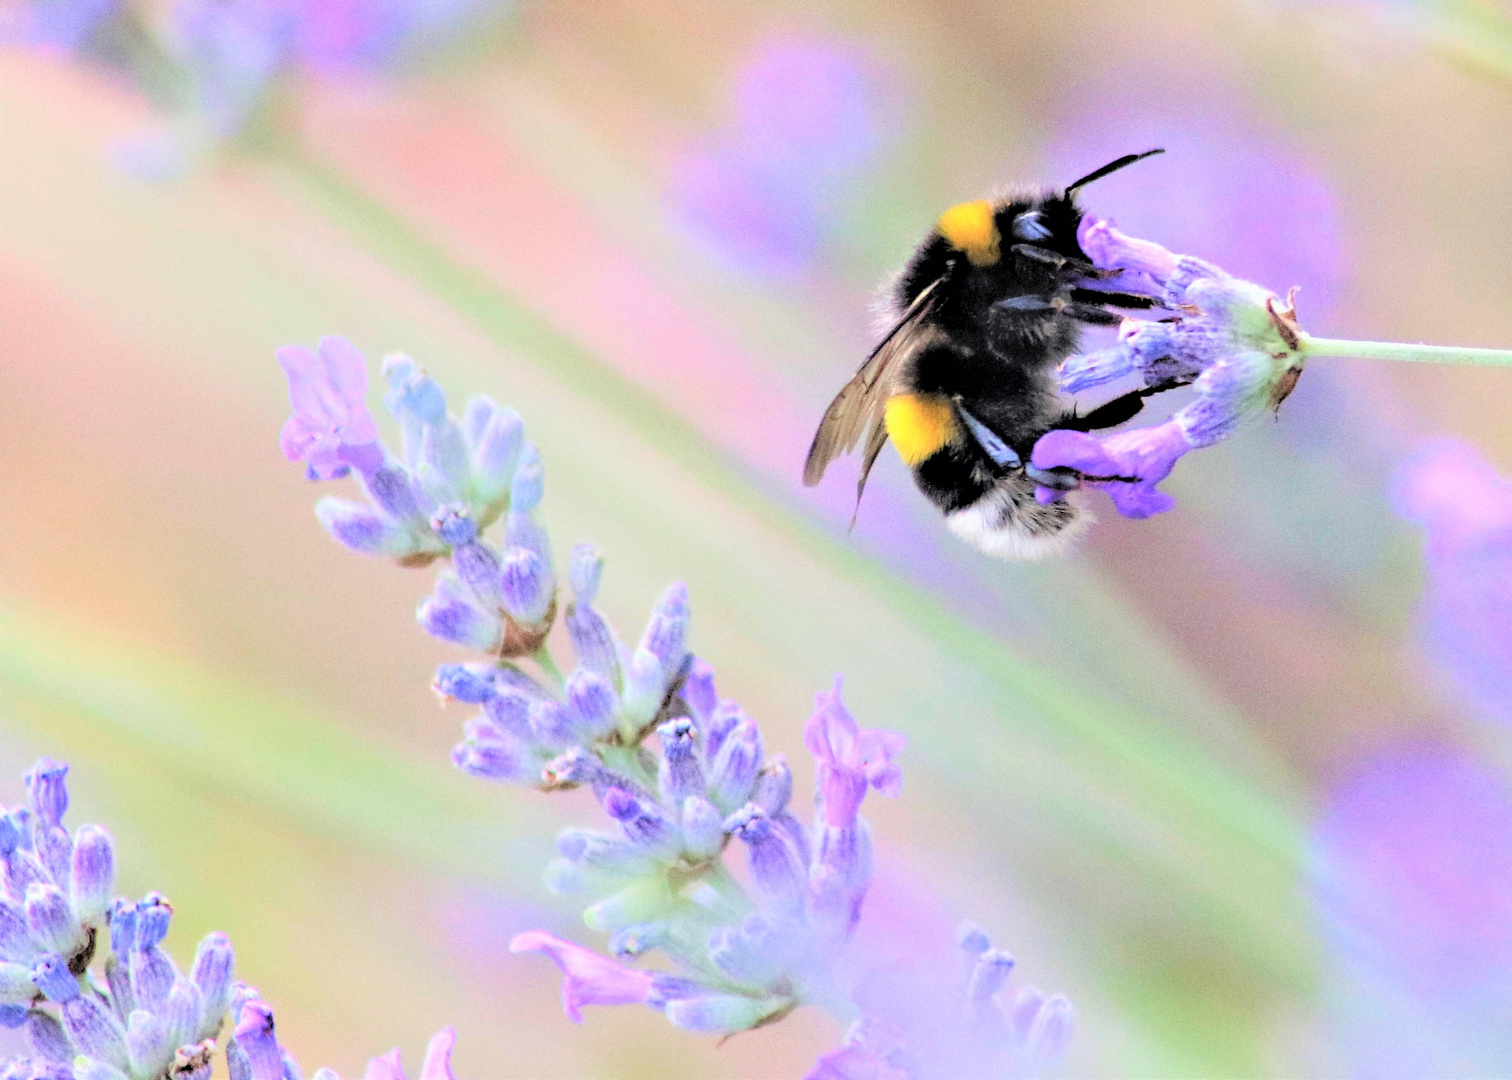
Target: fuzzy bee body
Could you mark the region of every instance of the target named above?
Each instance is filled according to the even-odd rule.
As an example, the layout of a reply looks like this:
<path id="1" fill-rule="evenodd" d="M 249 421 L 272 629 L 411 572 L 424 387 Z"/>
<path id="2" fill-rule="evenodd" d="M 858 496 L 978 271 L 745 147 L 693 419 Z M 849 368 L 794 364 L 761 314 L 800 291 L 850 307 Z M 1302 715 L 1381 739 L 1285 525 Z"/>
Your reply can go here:
<path id="1" fill-rule="evenodd" d="M 1075 199 L 1076 188 L 1147 155 L 1130 155 L 1064 189 L 961 204 L 947 211 L 899 275 L 892 294 L 891 330 L 831 404 L 815 436 L 805 468 L 805 483 L 818 483 L 830 461 L 865 441 L 857 498 L 882 447 L 890 438 L 923 493 L 943 512 L 952 531 L 992 555 L 1033 559 L 1056 553 L 1091 523 L 1075 491 L 1058 501 L 1042 502 L 1035 495 L 1047 478 L 1032 476 L 1025 464 L 1037 439 L 1056 426 L 1087 430 L 1119 423 L 1138 412 L 1143 395 L 1127 395 L 1082 418 L 1066 411 L 1057 391 L 1054 368 L 1077 349 L 1083 323 L 1116 324 L 1120 318 L 1102 305 L 1148 306 L 1148 299 L 1083 288 L 1095 273 L 1076 240 L 1082 213 Z"/>

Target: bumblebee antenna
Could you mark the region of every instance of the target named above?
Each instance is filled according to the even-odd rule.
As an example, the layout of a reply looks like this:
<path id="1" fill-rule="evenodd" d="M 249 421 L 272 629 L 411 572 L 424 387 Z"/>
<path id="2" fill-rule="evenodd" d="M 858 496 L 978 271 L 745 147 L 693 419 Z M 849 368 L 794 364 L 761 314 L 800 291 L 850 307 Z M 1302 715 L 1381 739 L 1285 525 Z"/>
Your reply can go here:
<path id="1" fill-rule="evenodd" d="M 1156 148 L 1142 153 L 1125 155 L 1099 168 L 1077 180 L 1065 189 L 1067 194 L 1071 193 L 1080 188 L 1146 158 L 1164 153 L 1164 148 Z"/>

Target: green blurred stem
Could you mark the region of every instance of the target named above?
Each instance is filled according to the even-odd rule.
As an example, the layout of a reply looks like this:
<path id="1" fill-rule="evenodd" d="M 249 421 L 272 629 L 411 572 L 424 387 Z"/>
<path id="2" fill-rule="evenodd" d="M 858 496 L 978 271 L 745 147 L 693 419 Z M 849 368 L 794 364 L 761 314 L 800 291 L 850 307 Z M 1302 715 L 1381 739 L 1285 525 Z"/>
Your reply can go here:
<path id="1" fill-rule="evenodd" d="M 548 647 L 543 644 L 532 656 L 532 658 L 544 674 L 553 681 L 559 690 L 565 686 L 564 676 L 552 658 Z"/>
<path id="2" fill-rule="evenodd" d="M 1357 341 L 1306 336 L 1297 351 L 1304 356 L 1345 356 L 1357 358 L 1425 363 L 1468 364 L 1496 366 L 1512 366 L 1512 350 L 1507 350 L 1369 341 Z"/>

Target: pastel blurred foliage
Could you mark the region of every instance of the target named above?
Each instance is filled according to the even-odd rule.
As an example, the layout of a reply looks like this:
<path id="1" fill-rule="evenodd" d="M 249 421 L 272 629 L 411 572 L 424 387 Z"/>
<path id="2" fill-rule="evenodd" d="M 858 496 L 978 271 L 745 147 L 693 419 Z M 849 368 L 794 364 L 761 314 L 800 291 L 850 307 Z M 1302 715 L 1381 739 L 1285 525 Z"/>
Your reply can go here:
<path id="1" fill-rule="evenodd" d="M 539 925 L 570 938 L 576 916 L 538 881 L 559 827 L 594 820 L 594 806 L 475 784 L 447 762 L 456 722 L 425 691 L 428 673 L 452 652 L 414 632 L 415 579 L 348 556 L 323 537 L 273 438 L 287 411 L 274 348 L 339 332 L 370 354 L 409 351 L 445 381 L 519 408 L 553 471 L 547 525 L 564 544 L 591 537 L 615 567 L 601 605 L 628 627 L 667 579 L 689 581 L 698 646 L 777 749 L 795 753 L 811 693 L 841 669 L 857 716 L 909 736 L 909 797 L 871 808 L 880 849 L 867 920 L 937 950 L 968 913 L 1078 1007 L 1070 1075 L 1505 1075 L 1506 949 L 1508 730 L 1482 702 L 1500 659 L 1478 684 L 1434 650 L 1421 538 L 1392 511 L 1390 475 L 1425 437 L 1456 435 L 1500 475 L 1512 473 L 1505 372 L 1314 362 L 1277 421 L 1191 459 L 1168 481 L 1177 511 L 1142 523 L 1107 519 L 1074 558 L 1033 568 L 988 561 L 947 536 L 891 456 L 880 462 L 854 533 L 847 474 L 806 493 L 797 470 L 819 412 L 871 341 L 869 297 L 943 207 L 1019 179 L 1060 180 L 1153 143 L 1170 152 L 1089 189 L 1088 202 L 1127 228 L 1298 295 L 1304 325 L 1321 334 L 1492 345 L 1512 342 L 1512 139 L 1494 32 L 1471 35 L 1473 65 L 1415 10 L 1494 20 L 1496 5 L 1234 3 L 705 4 L 539 1 L 440 61 L 389 78 L 294 75 L 265 127 L 170 184 L 143 185 L 110 166 L 110 149 L 149 130 L 160 114 L 112 71 L 17 47 L 0 60 L 0 313 L 0 507 L 0 775 L 18 776 L 38 754 L 73 762 L 78 819 L 110 824 L 127 894 L 161 888 L 179 911 L 167 944 L 180 957 L 209 929 L 231 934 L 242 971 L 279 1009 L 280 1039 L 301 1059 L 350 1075 L 398 1041 L 414 1062 L 435 1030 L 456 1025 L 458 1076 L 798 1076 L 843 1034 L 808 1010 L 720 1045 L 620 1010 L 597 1010 L 580 1029 L 561 1016 L 554 970 L 507 954 L 512 934 Z"/>

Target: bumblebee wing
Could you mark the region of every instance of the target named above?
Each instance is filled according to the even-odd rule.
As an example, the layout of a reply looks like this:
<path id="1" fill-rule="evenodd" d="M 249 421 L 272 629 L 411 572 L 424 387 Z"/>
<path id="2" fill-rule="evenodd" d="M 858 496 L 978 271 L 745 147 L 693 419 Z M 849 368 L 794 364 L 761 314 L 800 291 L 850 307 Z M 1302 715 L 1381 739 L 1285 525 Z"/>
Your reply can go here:
<path id="1" fill-rule="evenodd" d="M 876 347 L 863 365 L 831 402 L 816 432 L 806 460 L 803 477 L 805 485 L 812 486 L 819 482 L 832 461 L 854 449 L 864 433 L 869 432 L 858 491 L 858 497 L 871 467 L 887 438 L 883 420 L 883 412 L 902 368 L 901 362 L 931 337 L 923 318 L 932 307 L 934 294 L 942 279 L 937 279 L 917 297 L 897 323 Z"/>

